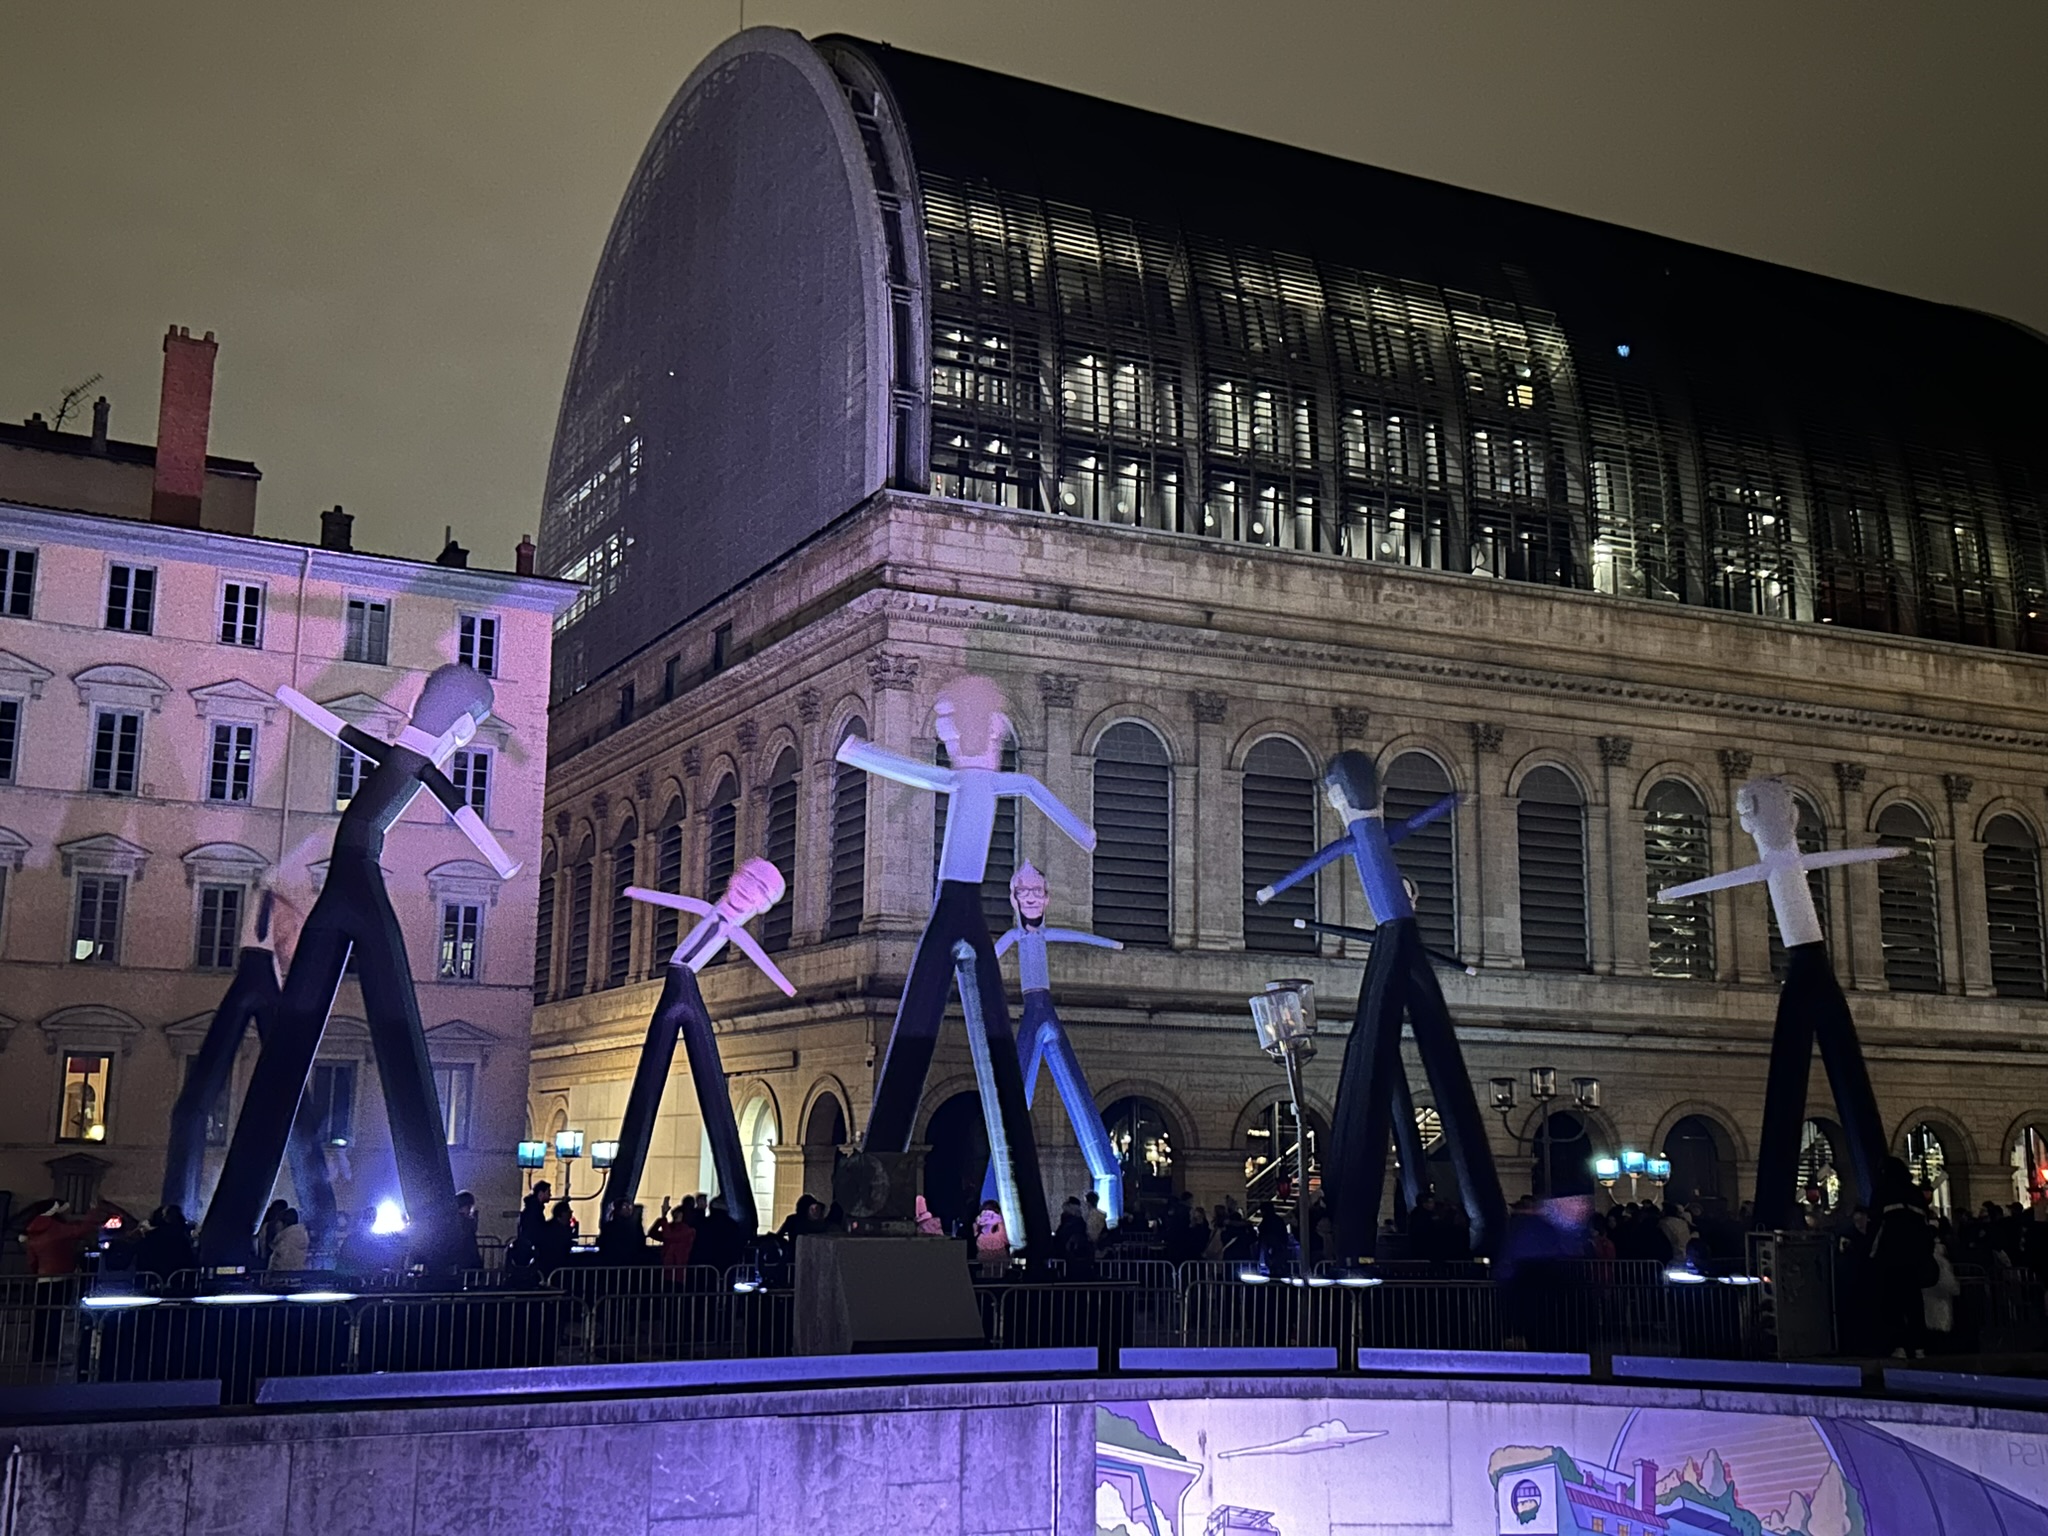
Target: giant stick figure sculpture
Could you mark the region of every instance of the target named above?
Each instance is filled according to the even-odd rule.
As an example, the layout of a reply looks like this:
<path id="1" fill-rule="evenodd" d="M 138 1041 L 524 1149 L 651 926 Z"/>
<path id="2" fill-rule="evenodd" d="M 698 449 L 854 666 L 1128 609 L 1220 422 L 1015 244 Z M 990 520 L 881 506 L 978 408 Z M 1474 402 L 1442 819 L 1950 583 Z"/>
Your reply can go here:
<path id="1" fill-rule="evenodd" d="M 379 741 L 287 686 L 276 695 L 287 708 L 374 764 L 340 819 L 323 889 L 301 933 L 270 1040 L 264 1042 L 201 1236 L 201 1263 L 224 1266 L 246 1261 L 252 1233 L 271 1189 L 327 1018 L 352 951 L 356 957 L 365 1010 L 387 1110 L 401 1191 L 416 1237 L 413 1251 L 435 1264 L 451 1262 L 461 1253 L 447 1143 L 404 940 L 378 865 L 385 836 L 423 788 L 433 795 L 503 879 L 519 870 L 440 766 L 489 718 L 494 697 L 488 680 L 471 668 L 449 664 L 434 671 L 423 685 L 409 724 L 394 743 Z"/>
<path id="2" fill-rule="evenodd" d="M 1448 1153 L 1469 1221 L 1474 1252 L 1491 1253 L 1504 1233 L 1505 1206 L 1480 1110 L 1393 851 L 1394 844 L 1455 809 L 1456 795 L 1446 797 L 1390 831 L 1386 826 L 1376 766 L 1362 751 L 1344 751 L 1331 760 L 1323 780 L 1326 796 L 1345 824 L 1345 834 L 1281 880 L 1257 893 L 1260 904 L 1349 853 L 1377 926 L 1343 1063 L 1325 1172 L 1338 1256 L 1345 1261 L 1371 1256 L 1376 1235 L 1392 1117 L 1399 1111 L 1413 1121 L 1400 1054 L 1401 1024 L 1406 1015 L 1434 1096 Z"/>
<path id="3" fill-rule="evenodd" d="M 1010 1032 L 1001 975 L 979 899 L 999 797 L 1025 797 L 1079 845 L 1093 851 L 1094 832 L 1032 775 L 999 771 L 1001 746 L 1009 728 L 1001 692 L 988 678 L 964 676 L 945 685 L 935 703 L 935 729 L 951 760 L 948 767 L 921 763 L 850 736 L 838 749 L 838 760 L 870 773 L 950 797 L 935 903 L 912 964 L 886 1052 L 863 1143 L 867 1152 L 907 1151 L 956 966 L 978 1074 L 993 1083 L 995 1102 L 983 1099 L 1008 1231 L 1031 1252 L 1042 1251 L 1050 1233 L 1021 1068 Z M 975 997 L 963 990 L 971 964 Z"/>
<path id="4" fill-rule="evenodd" d="M 1120 1225 L 1123 1214 L 1121 1169 L 1100 1113 L 1052 1000 L 1046 945 L 1070 943 L 1120 950 L 1121 942 L 1081 931 L 1046 926 L 1043 919 L 1050 900 L 1044 876 L 1027 861 L 1016 871 L 1010 883 L 1011 903 L 1019 921 L 995 942 L 996 956 L 1017 948 L 1023 1005 L 1019 1043 L 1026 1105 L 1031 1105 L 1042 1066 L 1048 1066 L 1086 1163 L 1108 1225 Z M 994 1168 L 984 1186 L 984 1199 L 995 1196 Z"/>
<path id="5" fill-rule="evenodd" d="M 627 897 L 697 915 L 700 919 L 674 951 L 633 1079 L 615 1159 L 605 1187 L 607 1204 L 631 1203 L 637 1191 L 679 1033 L 684 1041 L 687 1060 L 719 1183 L 730 1215 L 749 1236 L 757 1229 L 759 1217 L 712 1024 L 696 976 L 730 943 L 739 948 L 786 996 L 795 997 L 795 989 L 742 925 L 772 908 L 785 895 L 785 880 L 773 863 L 751 857 L 734 873 L 718 903 L 634 886 L 626 888 Z"/>
<path id="6" fill-rule="evenodd" d="M 1806 877 L 1809 870 L 1894 858 L 1904 849 L 1872 848 L 1802 853 L 1797 844 L 1797 806 L 1789 787 L 1775 776 L 1746 782 L 1736 794 L 1739 823 L 1755 839 L 1759 863 L 1658 891 L 1658 900 L 1670 901 L 1748 884 L 1765 883 L 1786 953 L 1786 969 L 1777 1011 L 1758 1158 L 1755 1219 L 1761 1229 L 1784 1229 L 1797 1226 L 1799 1142 L 1804 1120 L 1812 1054 L 1817 1041 L 1840 1117 L 1859 1200 L 1874 1207 L 1877 1176 L 1887 1153 L 1880 1114 L 1853 1021 L 1829 957 L 1825 933 Z"/>

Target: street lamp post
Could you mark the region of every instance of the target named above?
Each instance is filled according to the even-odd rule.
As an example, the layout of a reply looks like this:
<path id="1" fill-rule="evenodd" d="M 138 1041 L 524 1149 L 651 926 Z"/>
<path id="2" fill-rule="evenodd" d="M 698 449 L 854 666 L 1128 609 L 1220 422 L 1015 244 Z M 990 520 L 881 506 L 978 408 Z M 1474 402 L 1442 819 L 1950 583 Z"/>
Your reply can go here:
<path id="1" fill-rule="evenodd" d="M 1307 980 L 1289 979 L 1269 982 L 1265 991 L 1249 1000 L 1255 1031 L 1262 1049 L 1275 1060 L 1281 1062 L 1285 1070 L 1296 1137 L 1296 1182 L 1305 1199 L 1307 1179 L 1305 1160 L 1306 1139 L 1301 1112 L 1301 1066 L 1314 1055 L 1317 1024 L 1313 983 Z"/>
<path id="2" fill-rule="evenodd" d="M 1554 1182 L 1551 1158 L 1551 1140 L 1549 1104 L 1557 1096 L 1557 1069 L 1547 1066 L 1530 1067 L 1526 1073 L 1531 1099 L 1538 1105 L 1539 1115 L 1534 1138 L 1539 1143 L 1540 1198 L 1551 1199 Z M 1513 1076 L 1490 1078 L 1491 1105 L 1502 1117 L 1504 1128 L 1519 1149 L 1524 1139 L 1514 1133 L 1508 1120 L 1517 1106 L 1518 1082 Z M 1601 1091 L 1598 1079 L 1590 1076 L 1572 1078 L 1573 1101 L 1580 1111 L 1595 1109 L 1600 1105 Z"/>

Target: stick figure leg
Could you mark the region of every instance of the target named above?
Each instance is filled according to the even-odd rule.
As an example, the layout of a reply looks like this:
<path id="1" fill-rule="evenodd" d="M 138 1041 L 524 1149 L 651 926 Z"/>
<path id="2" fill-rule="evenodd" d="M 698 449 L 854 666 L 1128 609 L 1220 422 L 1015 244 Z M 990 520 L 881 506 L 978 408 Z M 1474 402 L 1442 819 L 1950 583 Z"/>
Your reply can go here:
<path id="1" fill-rule="evenodd" d="M 1432 964 L 1412 918 L 1381 926 L 1382 935 L 1390 926 L 1402 929 L 1398 942 L 1405 980 L 1409 1019 L 1443 1127 L 1446 1147 L 1458 1180 L 1462 1202 L 1469 1216 L 1472 1251 L 1481 1255 L 1493 1255 L 1506 1229 L 1506 1207 L 1486 1128 Z"/>
<path id="2" fill-rule="evenodd" d="M 1889 1153 L 1880 1112 L 1851 1012 L 1822 944 L 1795 947 L 1791 952 L 1788 982 L 1793 970 L 1817 972 L 1812 988 L 1815 998 L 1813 1017 L 1815 1037 L 1840 1118 L 1860 1202 L 1875 1210 L 1880 1170 Z M 1800 950 L 1811 948 L 1816 954 L 1802 958 Z"/>
<path id="3" fill-rule="evenodd" d="M 1108 1224 L 1120 1225 L 1123 1213 L 1121 1170 L 1105 1126 L 1073 1047 L 1056 1013 L 1050 993 L 1034 989 L 1024 995 L 1024 1026 L 1033 1043 L 1034 1059 L 1042 1052 L 1081 1150 Z M 1027 1077 L 1026 1088 L 1028 1108 L 1031 1079 Z"/>
<path id="4" fill-rule="evenodd" d="M 670 966 L 671 976 L 664 988 L 664 1005 L 668 1002 L 671 988 L 679 995 L 673 1016 L 684 1043 L 691 1077 L 720 1185 L 730 1216 L 750 1238 L 761 1225 L 750 1170 L 739 1136 L 734 1110 L 711 1019 L 703 1001 L 695 973 L 686 967 Z"/>
<path id="5" fill-rule="evenodd" d="M 1374 1256 L 1392 1114 L 1391 1078 L 1398 1073 L 1401 1006 L 1398 957 L 1384 924 L 1370 954 L 1341 1070 L 1324 1181 L 1330 1205 L 1337 1259 L 1344 1263 Z"/>
<path id="6" fill-rule="evenodd" d="M 1011 1034 L 1000 968 L 978 902 L 968 912 L 969 931 L 955 947 L 956 969 L 969 1031 L 977 1031 L 986 1043 L 987 1060 L 976 1059 L 977 1079 L 986 1073 L 995 1087 L 994 1103 L 989 1102 L 984 1083 L 983 1112 L 990 1124 L 992 1149 L 998 1145 L 997 1129 L 1009 1153 L 1026 1253 L 1034 1257 L 1048 1251 L 1051 1232 L 1033 1126 L 1026 1098 L 1015 1038 Z M 969 969 L 959 960 L 961 944 L 970 950 L 974 962 L 971 974 L 978 996 L 975 1007 L 968 1008 Z M 1012 1220 L 1006 1209 L 1006 1226 Z"/>
<path id="7" fill-rule="evenodd" d="M 190 1216 L 200 1211 L 206 1123 L 213 1105 L 220 1101 L 230 1082 L 234 1062 L 249 1025 L 277 1003 L 279 996 L 274 955 L 267 949 L 248 947 L 239 952 L 237 970 L 213 1017 L 197 1054 L 193 1057 L 172 1110 L 160 1204 L 179 1207 Z"/>
<path id="8" fill-rule="evenodd" d="M 1796 946 L 1788 951 L 1788 975 L 1780 992 L 1772 1044 L 1758 1154 L 1757 1179 L 1753 1211 L 1755 1224 L 1761 1230 L 1785 1230 L 1799 1227 L 1798 1161 L 1801 1131 L 1805 1117 L 1814 1039 L 1815 1009 L 1806 988 L 1793 986 L 1793 969 L 1801 950 L 1825 946 Z"/>
<path id="9" fill-rule="evenodd" d="M 605 1184 L 606 1200 L 631 1200 L 637 1195 L 666 1083 L 672 1068 L 684 999 L 678 973 L 688 969 L 671 964 L 667 969 L 663 990 L 651 1019 L 636 1067 L 622 1121 L 617 1153 Z"/>
<path id="10" fill-rule="evenodd" d="M 1414 1103 L 1404 1063 L 1400 1061 L 1397 1050 L 1390 1087 L 1393 1095 L 1392 1116 L 1393 1141 L 1399 1168 L 1399 1183 L 1404 1207 L 1413 1210 L 1427 1189 L 1426 1151 L 1423 1144 Z"/>
<path id="11" fill-rule="evenodd" d="M 950 881 L 942 884 L 930 919 L 916 951 L 885 1054 L 863 1144 L 871 1152 L 905 1152 L 909 1148 L 940 1025 L 953 987 L 953 943 L 969 936 L 968 917 L 985 936 L 986 925 L 980 914 L 978 885 Z"/>

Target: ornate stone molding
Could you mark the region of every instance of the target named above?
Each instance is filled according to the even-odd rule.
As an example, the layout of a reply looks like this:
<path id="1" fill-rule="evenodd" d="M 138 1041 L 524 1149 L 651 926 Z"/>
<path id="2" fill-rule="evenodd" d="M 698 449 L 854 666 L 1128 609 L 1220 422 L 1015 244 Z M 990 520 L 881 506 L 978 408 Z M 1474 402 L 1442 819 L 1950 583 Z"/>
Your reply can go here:
<path id="1" fill-rule="evenodd" d="M 868 672 L 871 686 L 878 691 L 911 691 L 916 687 L 921 665 L 917 658 L 877 652 L 868 658 Z"/>
<path id="2" fill-rule="evenodd" d="M 1747 778 L 1753 762 L 1753 753 L 1748 750 L 1739 748 L 1719 748 L 1716 755 L 1724 779 L 1733 780 Z"/>
<path id="3" fill-rule="evenodd" d="M 61 1051 L 116 1051 L 124 1057 L 131 1054 L 135 1041 L 145 1032 L 140 1022 L 122 1010 L 95 1004 L 86 1004 L 66 1008 L 39 1020 L 37 1026 L 44 1036 L 46 1052 L 53 1055 Z"/>
<path id="4" fill-rule="evenodd" d="M 1081 679 L 1075 675 L 1046 672 L 1039 674 L 1038 682 L 1042 700 L 1047 708 L 1069 709 L 1074 707 Z"/>
<path id="5" fill-rule="evenodd" d="M 611 804 L 611 797 L 607 791 L 599 790 L 594 793 L 591 801 L 593 821 L 597 828 L 602 832 Z"/>
<path id="6" fill-rule="evenodd" d="M 188 690 L 199 716 L 204 719 L 266 724 L 272 721 L 279 707 L 275 698 L 266 691 L 241 679 L 229 679 Z"/>
<path id="7" fill-rule="evenodd" d="M 1218 691 L 1196 689 L 1190 691 L 1190 701 L 1196 722 L 1200 724 L 1220 724 L 1224 722 L 1228 705 L 1227 696 Z"/>
<path id="8" fill-rule="evenodd" d="M 1627 767 L 1633 751 L 1633 742 L 1631 738 L 1619 736 L 1600 736 L 1595 739 L 1600 763 L 1607 767 Z"/>
<path id="9" fill-rule="evenodd" d="M 635 773 L 632 783 L 635 796 L 644 806 L 652 797 L 653 780 L 651 770 L 644 767 Z"/>
<path id="10" fill-rule="evenodd" d="M 1334 730 L 1340 739 L 1355 740 L 1366 736 L 1370 728 L 1371 712 L 1368 708 L 1343 705 L 1335 705 L 1331 711 Z"/>
<path id="11" fill-rule="evenodd" d="M 143 668 L 125 664 L 109 663 L 87 668 L 74 675 L 73 680 L 81 704 L 88 706 L 103 704 L 158 712 L 171 687 L 164 679 Z"/>
<path id="12" fill-rule="evenodd" d="M 12 870 L 19 871 L 32 844 L 27 838 L 7 827 L 0 825 L 0 871 Z"/>
<path id="13" fill-rule="evenodd" d="M 1865 765 L 1846 761 L 1838 761 L 1833 764 L 1833 770 L 1839 789 L 1846 793 L 1860 792 L 1863 787 L 1867 772 Z"/>
<path id="14" fill-rule="evenodd" d="M 1485 722 L 1472 722 L 1467 725 L 1475 752 L 1491 754 L 1500 752 L 1505 730 L 1499 723 Z"/>
<path id="15" fill-rule="evenodd" d="M 760 737 L 760 731 L 756 722 L 751 719 L 741 720 L 736 729 L 736 737 L 741 750 L 751 755 L 757 748 Z"/>
<path id="16" fill-rule="evenodd" d="M 1960 804 L 1968 801 L 1974 791 L 1974 778 L 1968 775 L 1949 773 L 1942 776 L 1945 795 L 1950 804 Z"/>
<path id="17" fill-rule="evenodd" d="M 425 877 L 435 905 L 460 901 L 496 906 L 503 883 L 491 867 L 475 859 L 459 859 L 442 863 L 428 870 Z"/>
<path id="18" fill-rule="evenodd" d="M 36 699 L 41 697 L 44 685 L 53 674 L 49 670 L 10 651 L 0 650 L 0 693 Z"/>
<path id="19" fill-rule="evenodd" d="M 67 879 L 76 873 L 124 875 L 139 881 L 143 875 L 149 855 L 148 850 L 113 834 L 98 834 L 58 845 L 61 872 Z"/>
<path id="20" fill-rule="evenodd" d="M 558 839 L 566 840 L 573 824 L 571 813 L 566 810 L 559 810 L 555 814 L 553 824 L 555 833 Z"/>
<path id="21" fill-rule="evenodd" d="M 797 700 L 798 716 L 800 723 L 807 725 L 815 724 L 821 718 L 822 708 L 822 696 L 819 690 L 813 687 L 806 687 L 798 693 Z"/>
<path id="22" fill-rule="evenodd" d="M 701 776 L 702 764 L 702 754 L 698 747 L 690 746 L 683 749 L 680 755 L 682 770 L 686 778 L 694 780 Z"/>
<path id="23" fill-rule="evenodd" d="M 248 885 L 254 885 L 268 867 L 268 860 L 259 851 L 231 842 L 218 842 L 196 846 L 181 856 L 188 888 L 203 880 Z"/>

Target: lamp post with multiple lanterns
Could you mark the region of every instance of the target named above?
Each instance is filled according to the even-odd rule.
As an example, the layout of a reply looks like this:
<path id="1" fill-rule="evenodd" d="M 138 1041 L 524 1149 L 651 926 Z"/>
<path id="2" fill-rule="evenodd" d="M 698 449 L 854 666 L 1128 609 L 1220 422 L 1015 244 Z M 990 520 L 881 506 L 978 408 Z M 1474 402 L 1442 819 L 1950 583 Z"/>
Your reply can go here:
<path id="1" fill-rule="evenodd" d="M 1540 1198 L 1550 1199 L 1554 1185 L 1551 1155 L 1550 1113 L 1548 1106 L 1558 1095 L 1558 1074 L 1554 1067 L 1538 1066 L 1527 1069 L 1527 1079 L 1531 1098 L 1540 1110 L 1534 1139 L 1540 1144 L 1539 1165 L 1541 1176 Z M 1518 1081 L 1512 1076 L 1501 1076 L 1490 1079 L 1492 1107 L 1501 1114 L 1504 1128 L 1519 1148 L 1523 1140 L 1509 1125 L 1509 1117 L 1517 1106 Z M 1581 1111 L 1597 1109 L 1601 1101 L 1601 1089 L 1597 1077 L 1581 1076 L 1571 1080 L 1574 1105 Z"/>

